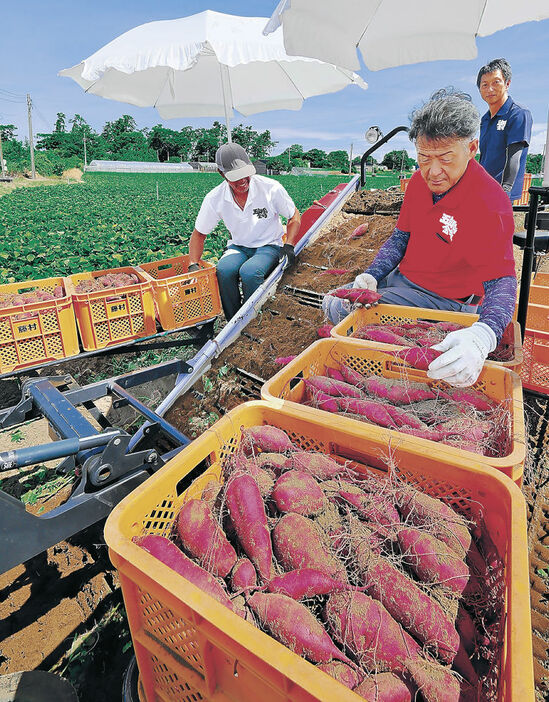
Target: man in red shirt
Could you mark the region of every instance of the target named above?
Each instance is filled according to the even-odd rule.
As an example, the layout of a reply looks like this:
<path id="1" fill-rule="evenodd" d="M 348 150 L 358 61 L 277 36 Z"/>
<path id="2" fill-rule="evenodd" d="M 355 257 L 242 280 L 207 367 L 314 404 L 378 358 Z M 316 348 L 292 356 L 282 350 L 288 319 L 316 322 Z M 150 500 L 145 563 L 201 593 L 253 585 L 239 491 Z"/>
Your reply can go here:
<path id="1" fill-rule="evenodd" d="M 455 311 L 477 312 L 476 303 L 484 297 L 477 322 L 468 328 L 449 333 L 441 344 L 433 348 L 446 352 L 430 364 L 428 375 L 456 386 L 468 386 L 476 381 L 488 354 L 494 350 L 513 314 L 516 297 L 516 281 L 512 242 L 514 227 L 512 209 L 508 196 L 474 159 L 478 146 L 479 114 L 468 95 L 442 89 L 434 94 L 429 102 L 413 114 L 409 137 L 416 145 L 419 168 L 409 182 L 395 231 L 382 247 L 370 267 L 355 280 L 354 287 L 377 289 L 386 303 Z M 332 321 L 337 321 L 348 313 L 338 299 L 328 296 L 322 306 Z"/>

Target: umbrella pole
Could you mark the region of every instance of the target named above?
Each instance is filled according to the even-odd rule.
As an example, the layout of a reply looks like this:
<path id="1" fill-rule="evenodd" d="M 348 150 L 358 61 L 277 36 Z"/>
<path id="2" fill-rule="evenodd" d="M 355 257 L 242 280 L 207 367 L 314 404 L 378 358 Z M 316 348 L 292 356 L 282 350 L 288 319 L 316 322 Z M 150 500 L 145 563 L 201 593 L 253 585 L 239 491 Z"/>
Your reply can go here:
<path id="1" fill-rule="evenodd" d="M 227 132 L 227 139 L 228 143 L 232 143 L 230 123 L 230 107 L 231 95 L 228 69 L 227 65 L 220 65 L 223 95 L 225 116 Z"/>

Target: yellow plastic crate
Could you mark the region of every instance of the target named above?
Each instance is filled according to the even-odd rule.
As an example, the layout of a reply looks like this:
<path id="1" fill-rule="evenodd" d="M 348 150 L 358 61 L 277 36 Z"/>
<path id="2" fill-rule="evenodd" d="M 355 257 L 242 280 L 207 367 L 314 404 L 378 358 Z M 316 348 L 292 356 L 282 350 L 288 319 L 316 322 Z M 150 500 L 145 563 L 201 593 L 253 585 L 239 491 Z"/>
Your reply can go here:
<path id="1" fill-rule="evenodd" d="M 72 294 L 75 312 L 83 348 L 89 350 L 101 349 L 138 338 L 151 335 L 156 332 L 156 326 L 152 288 L 150 280 L 141 272 L 133 267 L 121 267 L 104 270 L 74 274 L 65 279 Z M 77 293 L 75 288 L 80 281 L 99 277 L 109 273 L 134 273 L 138 278 L 140 283 L 88 293 Z"/>
<path id="2" fill-rule="evenodd" d="M 324 375 L 327 368 L 338 369 L 343 363 L 366 375 L 375 375 L 387 378 L 401 378 L 403 372 L 409 380 L 423 382 L 436 387 L 447 387 L 445 383 L 428 378 L 425 371 L 417 370 L 405 365 L 381 350 L 363 346 L 355 342 L 332 339 L 316 341 L 264 384 L 261 391 L 262 399 L 273 402 L 278 401 L 277 407 L 286 402 L 306 414 L 323 417 L 320 421 L 331 431 L 334 426 L 351 424 L 371 428 L 363 422 L 299 404 L 304 394 L 304 386 L 300 379 L 312 375 Z M 526 449 L 523 400 L 521 383 L 518 375 L 507 369 L 486 364 L 473 387 L 504 406 L 511 412 L 510 451 L 505 457 L 489 457 L 381 427 L 371 426 L 382 437 L 391 437 L 392 443 L 406 445 L 410 442 L 421 447 L 427 455 L 436 446 L 456 459 L 473 459 L 480 465 L 496 468 L 504 473 L 520 485 L 522 481 Z"/>
<path id="3" fill-rule="evenodd" d="M 150 277 L 159 321 L 163 329 L 167 330 L 194 325 L 217 316 L 221 313 L 221 305 L 215 265 L 204 261 L 199 262 L 200 270 L 188 273 L 189 255 L 183 255 L 158 261 L 140 264 L 140 268 Z"/>
<path id="4" fill-rule="evenodd" d="M 72 298 L 68 292 L 63 277 L 50 278 L 0 285 L 0 301 L 12 294 L 18 294 L 35 289 L 44 290 L 53 294 L 54 289 L 60 286 L 64 288 L 65 296 L 53 300 L 19 305 L 0 309 L 0 373 L 5 373 L 74 355 L 79 352 L 78 340 Z"/>
<path id="5" fill-rule="evenodd" d="M 354 461 L 358 471 L 373 465 L 373 474 L 384 478 L 389 447 L 400 478 L 435 497 L 441 497 L 467 517 L 474 518 L 477 510 L 483 514 L 487 530 L 505 564 L 494 585 L 502 588 L 505 610 L 498 664 L 498 702 L 534 702 L 532 646 L 529 595 L 526 508 L 522 492 L 505 476 L 468 459 L 459 459 L 434 446 L 427 454 L 419 444 L 400 445 L 374 431 L 368 426 L 348 423 L 327 428 L 325 421 L 289 406 L 277 408 L 266 402 L 249 402 L 232 410 L 120 503 L 106 520 L 105 537 L 113 564 L 118 570 L 142 684 L 140 697 L 144 701 L 195 702 L 199 700 L 223 702 L 359 702 L 359 696 L 217 602 L 132 542 L 132 537 L 147 534 L 168 535 L 174 519 L 184 501 L 200 495 L 209 482 L 221 479 L 221 462 L 238 449 L 241 428 L 266 423 L 283 429 L 301 449 L 320 451 Z"/>
<path id="6" fill-rule="evenodd" d="M 330 333 L 332 337 L 357 342 L 371 348 L 379 348 L 396 349 L 400 346 L 361 339 L 351 337 L 360 327 L 371 324 L 398 324 L 420 320 L 431 322 L 447 321 L 466 326 L 470 326 L 479 319 L 479 315 L 475 314 L 435 310 L 413 307 L 383 304 L 379 304 L 369 308 L 357 308 L 353 311 L 339 323 L 333 327 Z M 523 359 L 520 326 L 514 321 L 508 325 L 501 340 L 512 348 L 512 359 L 504 362 L 489 361 L 503 367 L 514 368 L 520 366 Z"/>

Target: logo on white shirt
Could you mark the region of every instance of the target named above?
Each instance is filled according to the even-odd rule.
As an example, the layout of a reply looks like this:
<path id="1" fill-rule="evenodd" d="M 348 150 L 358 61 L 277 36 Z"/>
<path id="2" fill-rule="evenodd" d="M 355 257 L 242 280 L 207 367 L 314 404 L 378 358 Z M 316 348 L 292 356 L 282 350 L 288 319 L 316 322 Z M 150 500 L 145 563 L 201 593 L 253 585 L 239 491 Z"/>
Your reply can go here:
<path id="1" fill-rule="evenodd" d="M 504 130 L 507 120 L 500 120 L 502 119 L 498 120 L 496 127 L 497 130 Z"/>
<path id="2" fill-rule="evenodd" d="M 266 218 L 268 217 L 268 213 L 267 208 L 256 208 L 254 209 L 253 210 L 253 214 L 258 216 L 256 217 L 260 218 Z"/>
<path id="3" fill-rule="evenodd" d="M 442 225 L 442 229 L 443 233 L 449 237 L 452 242 L 453 238 L 457 231 L 457 223 L 453 216 L 443 213 L 439 221 Z"/>

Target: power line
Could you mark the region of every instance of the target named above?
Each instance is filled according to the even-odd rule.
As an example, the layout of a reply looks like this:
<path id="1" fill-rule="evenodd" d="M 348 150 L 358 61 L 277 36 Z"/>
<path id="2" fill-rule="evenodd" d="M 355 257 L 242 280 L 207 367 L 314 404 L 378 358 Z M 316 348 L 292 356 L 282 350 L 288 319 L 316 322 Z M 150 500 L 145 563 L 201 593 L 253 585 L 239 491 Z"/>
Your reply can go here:
<path id="1" fill-rule="evenodd" d="M 12 92 L 2 88 L 0 88 L 0 93 L 2 93 L 11 97 L 24 99 L 25 97 L 24 95 Z"/>
<path id="2" fill-rule="evenodd" d="M 13 99 L 10 97 L 5 97 L 1 95 L 0 96 L 0 100 L 7 102 L 14 103 L 22 104 L 26 101 L 23 99 Z"/>

